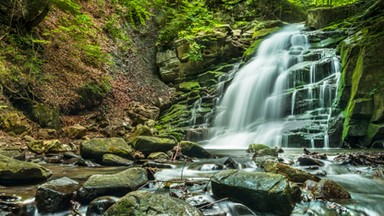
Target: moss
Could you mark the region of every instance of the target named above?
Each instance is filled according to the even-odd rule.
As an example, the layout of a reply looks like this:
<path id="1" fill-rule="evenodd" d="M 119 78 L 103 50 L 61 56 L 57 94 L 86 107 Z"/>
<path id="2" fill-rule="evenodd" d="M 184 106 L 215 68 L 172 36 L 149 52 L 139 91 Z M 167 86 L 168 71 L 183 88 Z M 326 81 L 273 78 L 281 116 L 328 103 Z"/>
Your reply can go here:
<path id="1" fill-rule="evenodd" d="M 194 81 L 189 81 L 191 82 L 184 82 L 180 84 L 179 85 L 179 89 L 184 92 L 187 92 L 200 88 L 200 86 L 198 82 Z"/>

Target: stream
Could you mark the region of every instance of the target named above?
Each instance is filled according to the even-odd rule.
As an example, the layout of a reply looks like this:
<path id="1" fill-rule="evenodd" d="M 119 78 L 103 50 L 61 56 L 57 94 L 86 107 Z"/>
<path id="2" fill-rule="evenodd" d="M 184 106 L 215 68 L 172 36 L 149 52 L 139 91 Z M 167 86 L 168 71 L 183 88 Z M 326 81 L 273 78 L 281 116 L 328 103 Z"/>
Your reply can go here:
<path id="1" fill-rule="evenodd" d="M 326 173 L 326 176 L 321 178 L 327 178 L 335 181 L 342 185 L 352 196 L 351 200 L 338 202 L 316 201 L 302 201 L 297 204 L 291 215 L 361 215 L 378 216 L 384 214 L 384 205 L 381 204 L 384 200 L 384 178 L 373 178 L 375 169 L 368 166 L 360 166 L 340 165 L 340 162 L 332 160 L 336 155 L 353 152 L 353 150 L 335 149 L 315 149 L 320 153 L 326 153 L 329 159 L 321 161 L 326 165 L 316 170 L 309 170 L 302 167 L 300 168 L 312 173 Z M 247 153 L 243 150 L 209 150 L 213 153 L 221 157 L 217 159 L 201 159 L 190 162 L 177 161 L 168 163 L 173 168 L 165 169 L 161 169 L 155 173 L 156 183 L 149 184 L 142 190 L 157 191 L 161 191 L 164 193 L 172 193 L 172 187 L 166 187 L 164 183 L 178 181 L 182 182 L 189 181 L 198 183 L 188 189 L 188 196 L 200 197 L 204 197 L 214 202 L 215 200 L 210 190 L 209 181 L 214 174 L 224 169 L 232 168 L 264 172 L 252 160 L 252 154 Z M 34 203 L 34 195 L 38 185 L 31 185 L 27 186 L 17 186 L 0 188 L 1 199 L 0 208 L 8 208 L 12 206 L 16 209 L 22 209 L 18 215 L 32 215 L 36 216 L 41 215 L 35 208 Z M 91 168 L 63 165 L 57 165 L 47 164 L 46 167 L 52 170 L 54 179 L 66 176 L 83 183 L 91 174 L 106 174 L 115 173 L 127 169 L 124 167 L 107 167 Z M 240 203 L 225 200 L 219 202 L 210 209 L 211 213 L 204 211 L 205 215 L 223 215 L 232 216 L 259 215 L 265 215 L 256 213 Z M 284 153 L 280 153 L 279 157 L 287 163 L 291 163 L 298 168 L 295 163 L 298 156 L 302 154 L 302 149 L 285 148 Z M 59 216 L 71 214 L 69 211 L 49 215 L 55 215 Z M 79 210 L 85 215 L 86 206 L 82 206 Z M 204 190 L 208 185 L 208 192 Z M 4 200 L 7 196 L 9 200 Z M 13 200 L 9 198 L 13 196 Z"/>

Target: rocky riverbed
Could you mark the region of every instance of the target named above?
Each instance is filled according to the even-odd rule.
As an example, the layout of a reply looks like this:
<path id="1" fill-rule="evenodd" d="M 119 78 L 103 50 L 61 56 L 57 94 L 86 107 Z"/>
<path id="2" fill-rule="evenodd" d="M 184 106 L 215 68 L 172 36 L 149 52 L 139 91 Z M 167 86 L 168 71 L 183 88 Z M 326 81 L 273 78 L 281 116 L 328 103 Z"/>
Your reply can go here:
<path id="1" fill-rule="evenodd" d="M 45 214 L 66 215 L 114 215 L 122 213 L 130 215 L 153 215 L 165 213 L 172 215 L 322 215 L 381 215 L 384 211 L 381 203 L 384 198 L 383 183 L 383 154 L 379 151 L 359 151 L 335 149 L 290 149 L 272 148 L 258 144 L 250 145 L 249 150 L 213 150 L 209 153 L 198 147 L 202 153 L 190 157 L 181 145 L 175 143 L 168 153 L 163 152 L 142 154 L 147 158 L 132 158 L 131 164 L 126 162 L 130 159 L 111 154 L 118 162 L 113 165 L 103 165 L 103 158 L 109 154 L 104 153 L 102 157 L 95 156 L 84 159 L 84 151 L 79 155 L 67 153 L 46 154 L 44 158 L 39 154 L 34 155 L 32 162 L 24 162 L 2 155 L 1 182 L 0 210 L 2 215 L 41 215 Z M 62 157 L 60 162 L 53 163 L 45 158 Z M 83 146 L 93 140 L 83 141 L 80 149 L 84 150 Z M 13 169 L 16 163 L 24 168 L 19 170 Z M 109 142 L 126 141 L 104 138 Z M 69 156 L 78 159 L 68 163 Z"/>

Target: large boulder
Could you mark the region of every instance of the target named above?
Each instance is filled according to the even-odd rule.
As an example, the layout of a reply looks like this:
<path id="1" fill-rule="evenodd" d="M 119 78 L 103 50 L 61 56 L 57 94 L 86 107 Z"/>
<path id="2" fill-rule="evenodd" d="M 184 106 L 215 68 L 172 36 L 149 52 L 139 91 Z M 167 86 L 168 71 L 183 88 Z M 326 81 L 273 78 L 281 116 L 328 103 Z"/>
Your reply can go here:
<path id="1" fill-rule="evenodd" d="M 179 216 L 200 216 L 204 215 L 198 210 L 182 200 L 171 197 L 166 195 L 156 194 L 144 191 L 135 191 L 128 194 L 122 198 L 118 201 L 105 212 L 105 216 L 120 215 L 134 216 L 137 215 L 149 216 L 156 215 Z"/>
<path id="2" fill-rule="evenodd" d="M 303 183 L 308 180 L 318 181 L 321 179 L 320 178 L 307 172 L 293 167 L 286 164 L 281 163 L 269 160 L 268 160 L 263 163 L 264 171 L 279 174 L 286 176 L 290 181 L 296 182 Z"/>
<path id="3" fill-rule="evenodd" d="M 115 204 L 118 199 L 115 197 L 108 196 L 104 196 L 95 199 L 90 203 L 89 204 L 86 212 L 86 216 L 92 216 L 99 215 L 103 215 L 106 211 L 109 208 L 114 204 Z"/>
<path id="4" fill-rule="evenodd" d="M 122 196 L 130 192 L 147 183 L 148 179 L 146 170 L 142 168 L 130 168 L 126 170 L 115 174 L 96 175 L 92 175 L 83 185 L 79 190 L 78 193 L 79 198 L 82 202 L 87 203 L 97 197 L 104 196 Z"/>
<path id="5" fill-rule="evenodd" d="M 188 141 L 182 141 L 178 144 L 180 144 L 182 154 L 190 157 L 205 158 L 210 158 L 214 157 L 212 154 L 207 151 L 202 147 L 196 143 Z"/>
<path id="6" fill-rule="evenodd" d="M 64 177 L 59 179 L 53 180 L 43 184 L 38 187 L 35 198 L 36 205 L 40 213 L 53 213 L 61 211 L 68 210 L 71 206 L 70 200 L 74 198 L 74 194 L 76 190 L 80 187 L 79 183 L 67 177 Z"/>
<path id="7" fill-rule="evenodd" d="M 9 185 L 14 185 L 39 182 L 45 181 L 51 177 L 52 172 L 44 167 L 33 163 L 21 161 L 5 156 L 0 154 L 0 184 Z"/>
<path id="8" fill-rule="evenodd" d="M 106 165 L 115 166 L 132 166 L 134 162 L 125 158 L 116 155 L 110 154 L 104 154 L 102 158 L 102 164 Z"/>
<path id="9" fill-rule="evenodd" d="M 95 139 L 86 140 L 82 142 L 80 148 L 80 152 L 82 157 L 88 159 L 94 159 L 98 161 L 102 161 L 102 158 L 104 154 L 112 154 L 120 156 L 126 158 L 131 159 L 132 157 L 133 149 L 127 143 L 124 139 L 120 138 L 93 138 Z"/>
<path id="10" fill-rule="evenodd" d="M 135 138 L 134 139 L 133 143 L 135 150 L 143 152 L 145 154 L 149 154 L 155 152 L 166 152 L 172 149 L 176 145 L 176 141 L 173 139 L 157 137 L 147 136 L 139 136 Z"/>
<path id="11" fill-rule="evenodd" d="M 249 172 L 241 170 L 227 170 L 215 174 L 212 180 L 212 191 L 215 197 L 220 198 L 228 197 L 232 199 L 240 201 L 252 209 L 259 212 L 273 213 L 277 215 L 289 215 L 292 211 L 294 207 L 294 203 L 293 194 L 287 178 L 282 175 L 269 173 L 255 172 Z"/>
<path id="12" fill-rule="evenodd" d="M 57 128 L 61 125 L 60 114 L 59 109 L 45 104 L 37 104 L 32 107 L 31 114 L 32 119 L 38 123 L 41 127 L 52 128 Z"/>

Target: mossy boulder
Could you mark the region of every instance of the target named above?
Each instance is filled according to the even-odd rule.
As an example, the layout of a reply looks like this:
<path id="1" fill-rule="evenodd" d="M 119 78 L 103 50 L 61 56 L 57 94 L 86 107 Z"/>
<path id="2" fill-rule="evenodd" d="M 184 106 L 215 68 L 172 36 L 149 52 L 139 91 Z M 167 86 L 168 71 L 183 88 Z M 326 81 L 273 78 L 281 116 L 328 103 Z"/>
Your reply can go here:
<path id="1" fill-rule="evenodd" d="M 136 191 L 129 193 L 118 201 L 105 212 L 105 216 L 120 215 L 132 215 L 130 216 L 139 215 L 157 215 L 180 216 L 202 216 L 203 214 L 199 210 L 187 203 L 182 200 L 168 196 L 169 195 L 156 194 L 145 191 Z"/>
<path id="2" fill-rule="evenodd" d="M 155 152 L 167 152 L 167 151 L 172 149 L 176 145 L 176 141 L 173 139 L 157 137 L 147 136 L 139 136 L 135 138 L 134 137 L 133 143 L 132 143 L 135 149 L 136 150 L 144 153 L 145 154 L 149 154 Z"/>
<path id="3" fill-rule="evenodd" d="M 228 197 L 232 199 L 240 201 L 252 209 L 258 212 L 271 213 L 278 215 L 290 215 L 294 207 L 294 202 L 292 198 L 292 191 L 288 179 L 284 176 L 279 174 L 255 172 L 251 172 L 240 170 L 227 170 L 215 174 L 212 179 L 212 191 L 215 197 L 220 198 Z"/>
<path id="4" fill-rule="evenodd" d="M 188 141 L 182 141 L 178 144 L 180 144 L 182 154 L 190 157 L 203 158 L 213 158 L 214 156 L 202 147 L 196 143 Z"/>
<path id="5" fill-rule="evenodd" d="M 0 109 L 0 129 L 1 129 L 6 132 L 18 135 L 31 131 L 32 127 L 31 126 L 24 115 L 20 113 L 16 112 L 8 111 L 1 111 Z"/>
<path id="6" fill-rule="evenodd" d="M 180 83 L 178 87 L 181 91 L 188 92 L 192 91 L 192 90 L 200 88 L 200 86 L 198 82 L 194 81 L 189 81 L 191 82 L 186 82 Z"/>
<path id="7" fill-rule="evenodd" d="M 269 149 L 270 147 L 264 144 L 251 144 L 248 146 L 247 153 L 254 153 L 262 149 Z"/>
<path id="8" fill-rule="evenodd" d="M 33 106 L 32 105 L 31 115 L 32 119 L 38 123 L 41 127 L 52 128 L 57 128 L 61 125 L 60 114 L 59 109 L 56 108 L 45 104 L 37 104 Z"/>
<path id="9" fill-rule="evenodd" d="M 33 163 L 21 161 L 5 156 L 0 154 L 0 184 L 5 185 L 9 185 L 28 184 L 45 181 L 51 177 L 52 172 L 44 167 Z"/>
<path id="10" fill-rule="evenodd" d="M 35 198 L 36 206 L 40 213 L 55 213 L 60 211 L 64 211 L 70 209 L 71 205 L 70 201 L 72 200 L 75 192 L 80 187 L 79 183 L 67 177 L 61 177 L 63 178 L 53 180 L 43 184 L 39 186 L 36 192 Z"/>
<path id="11" fill-rule="evenodd" d="M 267 172 L 279 174 L 286 176 L 290 181 L 294 182 L 303 183 L 308 180 L 316 181 L 316 182 L 320 181 L 320 178 L 307 172 L 293 167 L 286 164 L 281 163 L 273 161 L 268 160 L 263 163 L 264 170 Z"/>
<path id="12" fill-rule="evenodd" d="M 31 151 L 39 154 L 42 153 L 52 152 L 53 153 L 62 152 L 75 151 L 76 149 L 74 146 L 72 147 L 69 145 L 61 143 L 61 141 L 56 139 L 52 139 L 54 140 L 34 140 L 27 143 L 28 149 Z"/>
<path id="13" fill-rule="evenodd" d="M 82 202 L 87 203 L 97 197 L 109 195 L 110 196 L 122 196 L 134 190 L 148 182 L 147 172 L 145 169 L 136 167 L 134 168 L 130 168 L 124 171 L 114 174 L 96 175 L 92 175 L 82 186 L 79 190 L 78 193 L 79 198 Z"/>
<path id="14" fill-rule="evenodd" d="M 132 157 L 133 150 L 131 146 L 127 144 L 127 143 L 124 139 L 120 138 L 96 138 L 92 139 L 86 140 L 81 143 L 80 149 L 80 153 L 83 158 L 88 159 L 94 159 L 98 161 L 102 161 L 102 158 L 104 154 L 112 154 L 120 156 L 126 158 L 131 159 Z"/>

